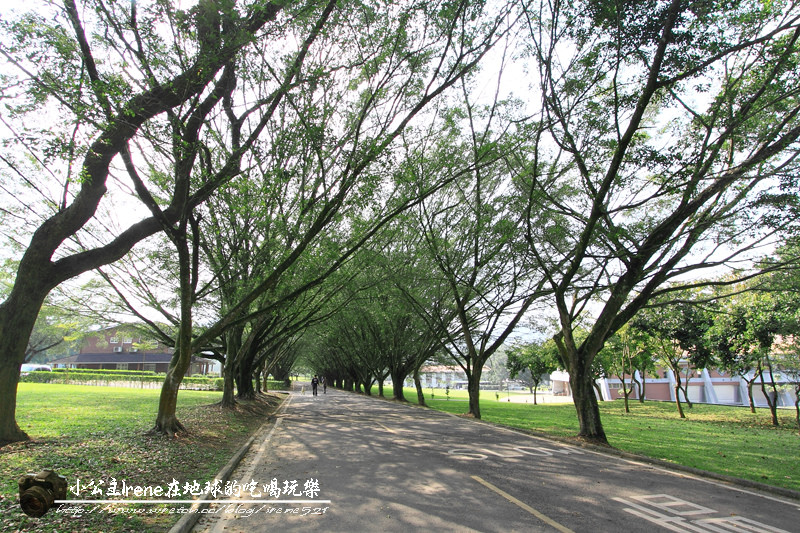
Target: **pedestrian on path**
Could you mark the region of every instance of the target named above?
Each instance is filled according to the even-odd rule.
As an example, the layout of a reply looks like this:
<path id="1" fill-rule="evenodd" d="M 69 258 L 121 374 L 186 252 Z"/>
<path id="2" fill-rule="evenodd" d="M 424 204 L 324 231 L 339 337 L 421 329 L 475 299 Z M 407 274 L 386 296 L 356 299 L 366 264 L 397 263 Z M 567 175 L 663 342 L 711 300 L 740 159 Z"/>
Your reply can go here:
<path id="1" fill-rule="evenodd" d="M 319 378 L 315 375 L 314 375 L 311 381 L 312 388 L 312 392 L 313 396 L 317 396 L 317 391 L 319 382 Z"/>
<path id="2" fill-rule="evenodd" d="M 323 387 L 323 393 L 326 394 L 327 388 L 327 383 L 323 375 L 320 378 L 320 381 Z"/>

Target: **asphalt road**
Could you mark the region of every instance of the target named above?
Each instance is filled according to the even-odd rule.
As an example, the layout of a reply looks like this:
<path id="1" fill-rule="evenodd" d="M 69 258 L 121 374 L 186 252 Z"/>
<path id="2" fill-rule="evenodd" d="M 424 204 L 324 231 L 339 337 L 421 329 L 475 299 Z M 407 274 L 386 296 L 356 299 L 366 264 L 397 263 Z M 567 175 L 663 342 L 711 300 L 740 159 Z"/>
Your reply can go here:
<path id="1" fill-rule="evenodd" d="M 193 531 L 210 533 L 320 531 L 333 532 L 387 531 L 498 532 L 652 532 L 665 531 L 706 532 L 800 532 L 800 502 L 680 473 L 456 417 L 447 414 L 329 389 L 327 394 L 292 394 L 279 413 L 275 423 L 267 428 L 231 477 L 248 488 L 238 496 L 209 507 Z"/>

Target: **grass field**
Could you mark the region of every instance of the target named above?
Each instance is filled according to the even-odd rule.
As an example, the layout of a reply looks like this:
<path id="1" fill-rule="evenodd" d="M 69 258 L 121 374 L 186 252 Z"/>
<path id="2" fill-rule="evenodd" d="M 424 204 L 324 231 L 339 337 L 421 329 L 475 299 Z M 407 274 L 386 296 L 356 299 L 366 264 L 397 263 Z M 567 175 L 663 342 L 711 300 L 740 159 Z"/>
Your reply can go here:
<path id="1" fill-rule="evenodd" d="M 18 392 L 17 421 L 33 440 L 0 447 L 0 531 L 48 531 L 159 532 L 167 530 L 179 517 L 173 514 L 129 515 L 107 513 L 83 514 L 78 519 L 51 511 L 40 519 L 27 517 L 19 508 L 17 479 L 22 474 L 35 473 L 47 467 L 64 476 L 72 486 L 78 478 L 83 483 L 104 481 L 106 489 L 111 478 L 132 486 L 165 486 L 175 478 L 182 484 L 196 479 L 201 485 L 212 480 L 233 454 L 265 420 L 266 413 L 279 401 L 243 404 L 235 411 L 224 411 L 214 404 L 221 399 L 221 392 L 205 391 L 180 391 L 178 417 L 190 431 L 190 435 L 174 439 L 146 434 L 154 422 L 157 410 L 159 390 L 68 385 L 20 383 Z"/>
<path id="2" fill-rule="evenodd" d="M 179 418 L 193 433 L 173 440 L 145 434 L 155 419 L 158 390 L 24 383 L 19 388 L 17 416 L 19 425 L 32 436 L 32 441 L 0 447 L 0 531 L 145 532 L 166 531 L 178 518 L 174 515 L 141 515 L 98 513 L 75 518 L 51 511 L 40 519 L 29 518 L 18 509 L 17 482 L 19 475 L 49 467 L 67 478 L 69 483 L 116 479 L 136 486 L 164 486 L 173 480 L 209 482 L 263 420 L 273 406 L 260 402 L 242 405 L 238 412 L 223 411 L 214 404 L 220 400 L 220 392 L 181 391 L 179 398 Z M 632 413 L 625 414 L 621 402 L 600 402 L 601 415 L 610 443 L 619 449 L 701 469 L 800 491 L 800 441 L 791 411 L 782 412 L 782 427 L 772 428 L 768 411 L 760 410 L 754 415 L 745 408 L 699 405 L 687 410 L 688 419 L 680 420 L 672 403 L 631 403 Z M 572 404 L 537 405 L 509 402 L 507 397 L 486 390 L 481 405 L 483 420 L 564 437 L 572 437 L 579 431 Z M 456 414 L 467 412 L 466 391 L 434 391 L 434 399 L 426 388 L 426 401 L 431 407 Z M 405 398 L 416 402 L 416 391 L 408 389 Z"/>
<path id="3" fill-rule="evenodd" d="M 680 419 L 674 404 L 662 402 L 630 403 L 631 413 L 626 415 L 622 401 L 600 402 L 601 418 L 610 444 L 617 449 L 704 470 L 800 491 L 800 440 L 793 410 L 779 411 L 781 427 L 772 427 L 769 410 L 760 408 L 754 415 L 748 408 L 699 404 L 690 409 L 684 406 L 688 418 Z M 498 401 L 494 391 L 483 391 L 481 401 L 482 420 L 561 437 L 574 437 L 579 429 L 574 406 L 570 404 L 531 404 L 508 402 L 505 393 L 501 393 Z M 425 400 L 429 407 L 455 414 L 468 412 L 466 390 L 451 390 L 448 400 L 444 390 L 435 389 L 431 398 L 431 389 L 425 389 Z M 416 390 L 404 389 L 405 399 L 417 403 Z M 384 390 L 385 397 L 391 397 L 391 387 Z"/>

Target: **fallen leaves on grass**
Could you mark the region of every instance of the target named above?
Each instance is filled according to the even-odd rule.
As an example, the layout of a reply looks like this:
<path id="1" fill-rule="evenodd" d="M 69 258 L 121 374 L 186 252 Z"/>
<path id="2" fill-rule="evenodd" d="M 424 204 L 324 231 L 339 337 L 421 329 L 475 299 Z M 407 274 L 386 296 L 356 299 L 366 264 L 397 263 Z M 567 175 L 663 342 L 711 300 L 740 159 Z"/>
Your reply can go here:
<path id="1" fill-rule="evenodd" d="M 0 531 L 102 531 L 108 533 L 136 530 L 140 532 L 165 531 L 180 517 L 174 514 L 115 515 L 109 512 L 73 515 L 52 510 L 39 519 L 28 517 L 19 509 L 17 480 L 20 475 L 49 468 L 66 477 L 69 484 L 73 486 L 78 478 L 83 484 L 93 481 L 125 480 L 128 486 L 165 486 L 174 479 L 182 484 L 196 480 L 202 484 L 211 480 L 249 436 L 262 425 L 280 404 L 284 395 L 264 394 L 253 400 L 239 403 L 235 409 L 222 409 L 218 404 L 195 406 L 179 410 L 179 418 L 190 431 L 174 439 L 146 434 L 148 428 L 143 413 L 131 424 L 119 426 L 98 424 L 89 431 L 65 430 L 62 436 L 37 440 L 33 431 L 34 440 L 7 445 L 0 450 Z M 82 494 L 82 499 L 104 499 L 104 495 Z M 68 499 L 76 499 L 75 494 L 68 494 Z"/>

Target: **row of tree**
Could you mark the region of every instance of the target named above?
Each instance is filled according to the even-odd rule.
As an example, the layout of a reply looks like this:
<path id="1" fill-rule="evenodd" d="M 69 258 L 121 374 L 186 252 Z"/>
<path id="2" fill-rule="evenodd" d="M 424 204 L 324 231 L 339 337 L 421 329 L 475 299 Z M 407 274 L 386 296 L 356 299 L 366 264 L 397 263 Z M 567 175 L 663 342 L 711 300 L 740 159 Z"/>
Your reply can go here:
<path id="1" fill-rule="evenodd" d="M 627 402 L 633 388 L 632 377 L 636 370 L 642 378 L 654 370 L 654 364 L 670 369 L 675 377 L 674 393 L 679 414 L 685 416 L 681 403 L 681 397 L 691 406 L 687 387 L 689 378 L 694 370 L 717 368 L 746 381 L 750 408 L 755 413 L 753 386 L 757 382 L 771 411 L 773 425 L 778 425 L 777 402 L 779 394 L 775 373 L 780 372 L 792 385 L 795 398 L 799 398 L 800 368 L 800 301 L 796 295 L 797 269 L 789 269 L 721 288 L 712 286 L 679 294 L 679 301 L 653 302 L 610 340 L 600 361 L 602 374 L 618 376 L 622 382 L 621 392 Z M 793 245 L 783 249 L 781 255 L 797 255 Z M 645 397 L 644 384 L 639 382 L 639 398 Z M 798 421 L 800 425 L 800 404 L 796 403 Z"/>
<path id="2" fill-rule="evenodd" d="M 53 288 L 80 274 L 115 263 L 140 243 L 136 257 L 131 255 L 121 281 L 112 269 L 101 272 L 124 300 L 160 337 L 176 348 L 163 390 L 155 430 L 170 434 L 182 428 L 175 415 L 178 386 L 193 354 L 208 349 L 226 360 L 225 378 L 239 379 L 240 393 L 247 394 L 250 372 L 261 364 L 265 353 L 291 353 L 292 336 L 313 314 L 315 291 L 378 228 L 427 190 L 394 174 L 396 148 L 410 127 L 437 129 L 437 114 L 426 110 L 464 77 L 508 30 L 510 6 L 494 9 L 472 2 L 314 2 L 292 7 L 269 1 L 202 0 L 186 11 L 164 2 L 114 3 L 65 0 L 62 5 L 48 3 L 2 22 L 2 52 L 9 66 L 3 76 L 8 151 L 4 153 L 5 175 L 11 177 L 3 204 L 8 247 L 17 244 L 20 257 L 12 287 L 0 310 L 0 442 L 27 438 L 15 423 L 15 396 L 20 364 L 41 304 Z M 138 199 L 140 207 L 115 207 L 126 191 Z M 41 116 L 60 116 L 60 121 L 36 119 Z"/>
<path id="3" fill-rule="evenodd" d="M 225 363 L 226 404 L 233 402 L 234 382 L 240 395 L 254 394 L 252 376 L 269 371 L 284 372 L 301 353 L 313 359 L 315 368 L 362 387 L 389 374 L 397 385 L 434 352 L 446 353 L 466 370 L 472 415 L 480 417 L 478 395 L 483 365 L 531 314 L 556 310 L 555 347 L 570 376 L 582 438 L 604 442 L 605 437 L 593 388 L 595 362 L 609 339 L 650 303 L 679 294 L 675 281 L 696 278 L 705 270 L 734 265 L 795 230 L 800 99 L 798 78 L 800 12 L 792 2 L 620 2 L 330 1 L 294 7 L 265 1 L 201 0 L 187 12 L 159 2 L 124 5 L 69 0 L 3 21 L 2 53 L 11 68 L 2 76 L 7 146 L 3 154 L 6 245 L 18 244 L 19 265 L 0 311 L 0 442 L 25 438 L 13 417 L 19 366 L 41 305 L 54 286 L 96 268 L 131 310 L 175 350 L 154 429 L 170 434 L 183 428 L 175 416 L 178 386 L 192 354 L 208 350 Z M 139 199 L 138 222 L 106 217 L 97 208 L 120 197 L 120 186 Z M 35 117 L 57 114 L 68 119 L 44 123 Z M 32 205 L 32 193 L 48 200 Z"/>
<path id="4" fill-rule="evenodd" d="M 662 301 L 654 300 L 609 339 L 595 361 L 594 372 L 596 379 L 611 377 L 619 379 L 626 412 L 629 412 L 629 398 L 634 392 L 641 403 L 646 399 L 646 377 L 656 375 L 658 369 L 670 369 L 675 377 L 674 394 L 679 415 L 684 418 L 683 401 L 692 407 L 687 385 L 695 372 L 704 369 L 716 369 L 741 378 L 747 383 L 748 399 L 751 411 L 755 412 L 753 386 L 757 382 L 771 412 L 773 425 L 778 425 L 777 402 L 781 387 L 791 387 L 794 398 L 800 398 L 800 302 L 797 295 L 798 269 L 790 268 L 732 284 L 725 278 L 720 285 L 710 284 L 705 287 L 682 291 Z M 533 388 L 541 382 L 542 376 L 564 366 L 553 339 L 517 344 L 508 351 L 508 367 L 512 377 L 525 372 Z M 795 246 L 790 245 L 779 251 L 784 258 L 796 256 Z M 800 427 L 800 402 L 795 401 L 797 421 Z M 781 385 L 775 382 L 778 372 L 784 379 Z M 604 397 L 598 386 L 596 393 L 599 399 Z"/>

